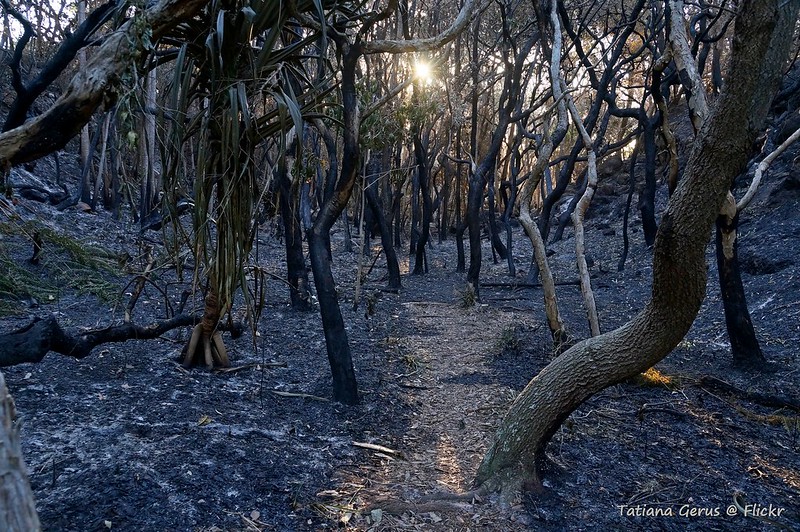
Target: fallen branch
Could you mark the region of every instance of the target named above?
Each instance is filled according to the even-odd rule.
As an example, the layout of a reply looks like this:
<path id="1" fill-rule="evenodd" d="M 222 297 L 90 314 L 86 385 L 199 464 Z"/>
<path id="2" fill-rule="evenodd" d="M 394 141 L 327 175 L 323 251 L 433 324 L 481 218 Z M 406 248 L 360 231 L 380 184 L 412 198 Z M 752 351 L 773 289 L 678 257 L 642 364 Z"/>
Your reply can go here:
<path id="1" fill-rule="evenodd" d="M 532 283 L 524 282 L 514 283 L 492 282 L 483 282 L 479 285 L 482 287 L 503 288 L 509 288 L 513 289 L 522 288 L 542 288 L 542 283 Z M 580 286 L 580 280 L 574 280 L 570 281 L 553 282 L 554 286 Z"/>
<path id="2" fill-rule="evenodd" d="M 791 397 L 786 398 L 764 393 L 743 390 L 717 378 L 709 376 L 705 376 L 700 379 L 698 383 L 701 387 L 705 387 L 721 391 L 753 403 L 759 404 L 766 407 L 779 408 L 786 408 L 800 413 L 800 401 Z"/>
<path id="3" fill-rule="evenodd" d="M 361 442 L 355 442 L 355 441 L 351 443 L 353 446 L 370 450 L 382 453 L 400 458 L 406 460 L 404 454 L 400 451 L 395 450 L 384 446 L 373 444 Z"/>
<path id="4" fill-rule="evenodd" d="M 102 329 L 87 330 L 76 335 L 64 331 L 52 315 L 45 318 L 35 317 L 31 323 L 20 329 L 0 336 L 0 367 L 6 367 L 24 363 L 38 363 L 51 351 L 78 359 L 86 358 L 96 346 L 106 343 L 123 342 L 133 339 L 141 340 L 154 339 L 173 329 L 180 327 L 193 326 L 201 320 L 199 316 L 181 314 L 172 318 L 145 326 L 128 323 L 112 325 Z M 234 324 L 234 327 L 225 327 L 234 335 L 240 334 L 241 324 Z"/>
<path id="5" fill-rule="evenodd" d="M 314 395 L 303 393 L 288 392 L 284 391 L 274 390 L 270 391 L 275 395 L 283 397 L 302 398 L 307 399 L 324 402 L 329 402 L 329 399 L 322 397 Z"/>
<path id="6" fill-rule="evenodd" d="M 225 374 L 238 372 L 243 370 L 261 367 L 287 367 L 287 362 L 267 362 L 265 363 L 253 363 L 234 367 L 216 368 L 212 371 L 215 373 L 225 373 Z"/>

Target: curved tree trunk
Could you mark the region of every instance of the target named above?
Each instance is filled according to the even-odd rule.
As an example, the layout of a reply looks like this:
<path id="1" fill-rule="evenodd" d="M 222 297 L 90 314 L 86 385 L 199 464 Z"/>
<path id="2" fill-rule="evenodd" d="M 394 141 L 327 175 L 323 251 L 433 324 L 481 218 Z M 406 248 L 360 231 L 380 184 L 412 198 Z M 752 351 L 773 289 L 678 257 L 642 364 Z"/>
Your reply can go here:
<path id="1" fill-rule="evenodd" d="M 791 38 L 797 11 L 796 3 L 779 11 L 778 0 L 748 0 L 740 3 L 728 80 L 713 114 L 704 124 L 687 165 L 686 175 L 677 188 L 662 219 L 654 247 L 652 299 L 640 313 L 620 328 L 577 344 L 553 361 L 531 381 L 512 405 L 478 471 L 475 482 L 485 489 L 500 492 L 505 499 L 513 499 L 523 487 L 540 487 L 540 469 L 546 445 L 569 414 L 596 392 L 647 369 L 662 359 L 680 342 L 691 326 L 705 296 L 706 278 L 705 252 L 710 233 L 731 181 L 746 165 L 752 145 L 763 124 Z"/>
<path id="2" fill-rule="evenodd" d="M 541 144 L 538 149 L 537 157 L 530 174 L 519 195 L 519 219 L 529 237 L 533 250 L 533 257 L 528 276 L 529 282 L 535 281 L 535 271 L 539 274 L 542 284 L 546 317 L 556 351 L 560 353 L 568 338 L 564 324 L 559 311 L 554 279 L 547 258 L 545 243 L 539 227 L 533 220 L 530 214 L 530 205 L 533 193 L 537 186 L 544 181 L 549 183 L 550 177 L 548 170 L 551 156 L 554 150 L 564 138 L 568 127 L 568 115 L 560 82 L 561 44 L 561 32 L 553 32 L 554 41 L 552 46 L 549 71 L 554 101 L 557 112 L 557 119 L 553 132 L 549 130 L 550 124 L 546 123 Z"/>
<path id="3" fill-rule="evenodd" d="M 19 428 L 14 403 L 6 387 L 3 375 L 0 371 L 0 529 L 9 532 L 35 532 L 41 530 L 33 495 L 20 449 L 19 434 Z"/>

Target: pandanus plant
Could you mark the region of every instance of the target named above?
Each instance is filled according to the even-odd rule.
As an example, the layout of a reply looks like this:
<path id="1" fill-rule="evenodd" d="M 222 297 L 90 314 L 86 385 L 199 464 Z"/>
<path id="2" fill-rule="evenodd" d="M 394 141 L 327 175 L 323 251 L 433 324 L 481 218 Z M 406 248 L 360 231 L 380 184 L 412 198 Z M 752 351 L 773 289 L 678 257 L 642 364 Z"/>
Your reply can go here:
<path id="1" fill-rule="evenodd" d="M 175 194 L 193 181 L 193 233 L 184 236 L 196 259 L 194 286 L 206 285 L 203 317 L 195 327 L 184 351 L 184 365 L 228 366 L 229 362 L 219 330 L 220 320 L 230 312 L 236 294 L 241 291 L 253 328 L 258 318 L 254 296 L 248 288 L 248 263 L 256 231 L 255 210 L 261 191 L 266 190 L 271 172 L 259 168 L 265 149 L 279 150 L 287 144 L 280 137 L 302 129 L 303 116 L 311 113 L 326 92 L 320 86 L 308 85 L 301 98 L 292 89 L 287 76 L 305 81 L 302 52 L 316 37 L 312 35 L 283 44 L 281 37 L 290 15 L 279 0 L 218 0 L 210 2 L 202 22 L 194 20 L 182 29 L 190 39 L 178 51 L 174 76 L 169 87 L 170 119 L 164 123 L 165 203 L 172 207 L 177 203 Z M 311 1 L 294 4 L 293 9 L 322 11 L 321 3 Z M 183 157 L 187 151 L 194 154 L 194 180 Z M 176 236 L 183 232 L 176 222 L 174 226 Z"/>

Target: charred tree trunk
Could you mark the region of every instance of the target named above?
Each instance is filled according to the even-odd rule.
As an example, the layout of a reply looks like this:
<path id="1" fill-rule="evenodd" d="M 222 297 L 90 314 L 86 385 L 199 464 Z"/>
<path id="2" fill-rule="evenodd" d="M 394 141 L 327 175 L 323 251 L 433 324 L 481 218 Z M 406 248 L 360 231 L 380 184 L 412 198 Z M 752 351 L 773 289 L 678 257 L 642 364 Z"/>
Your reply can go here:
<path id="1" fill-rule="evenodd" d="M 725 214 L 720 214 L 716 221 L 716 255 L 721 293 L 727 330 L 730 341 L 734 365 L 745 366 L 755 369 L 763 369 L 766 361 L 758 342 L 748 308 L 740 271 L 737 252 L 738 245 L 737 238 L 737 233 L 739 214 L 735 213 L 732 217 Z"/>
<path id="2" fill-rule="evenodd" d="M 629 184 L 623 218 L 623 249 L 617 267 L 618 271 L 623 271 L 624 267 L 629 251 L 629 220 L 633 194 L 635 190 L 635 175 L 636 163 L 640 149 L 640 144 L 638 140 L 631 155 L 629 170 Z"/>
<path id="3" fill-rule="evenodd" d="M 511 59 L 506 60 L 503 87 L 498 106 L 498 121 L 492 134 L 490 147 L 470 179 L 468 197 L 466 222 L 469 229 L 470 247 L 470 265 L 467 274 L 467 281 L 474 291 L 476 299 L 479 299 L 479 279 L 482 255 L 480 246 L 481 240 L 479 217 L 486 185 L 494 171 L 499 154 L 518 99 L 524 92 L 522 77 L 525 60 L 540 35 L 535 33 L 528 38 Z M 504 31 L 505 45 L 510 46 L 510 38 L 507 27 Z"/>
<path id="4" fill-rule="evenodd" d="M 421 225 L 419 237 L 415 247 L 415 264 L 412 273 L 417 276 L 428 272 L 425 266 L 425 250 L 429 240 L 432 215 L 431 195 L 429 190 L 430 182 L 428 167 L 428 158 L 426 146 L 424 145 L 419 133 L 414 134 L 414 149 L 417 166 L 417 176 L 420 190 L 422 197 L 422 212 Z"/>
<path id="5" fill-rule="evenodd" d="M 285 240 L 287 269 L 287 279 L 289 284 L 291 307 L 296 310 L 307 311 L 311 309 L 310 299 L 308 291 L 308 272 L 303 254 L 301 225 L 299 203 L 299 186 L 291 183 L 286 166 L 282 164 L 278 171 L 279 200 Z"/>
<path id="6" fill-rule="evenodd" d="M 642 221 L 645 242 L 648 247 L 652 247 L 655 240 L 657 229 L 657 224 L 655 218 L 656 172 L 656 158 L 655 129 L 651 123 L 645 119 L 644 123 L 643 140 L 645 160 L 644 163 L 644 169 L 645 179 L 643 188 L 639 198 L 639 205 Z"/>
<path id="7" fill-rule="evenodd" d="M 420 182 L 421 178 L 418 166 L 417 171 L 412 172 L 411 181 L 411 195 L 410 200 L 411 222 L 409 249 L 409 255 L 416 255 L 420 238 L 420 228 L 419 230 L 421 216 L 419 199 L 420 193 Z M 416 153 L 416 145 L 415 150 Z"/>
<path id="8" fill-rule="evenodd" d="M 333 225 L 345 210 L 355 184 L 359 165 L 359 136 L 360 118 L 355 79 L 357 62 L 360 55 L 359 45 L 341 44 L 343 62 L 341 88 L 343 108 L 344 136 L 341 176 L 334 190 L 322 207 L 308 235 L 311 263 L 326 342 L 326 347 L 333 380 L 333 395 L 337 401 L 352 405 L 358 403 L 358 390 L 347 332 L 345 328 L 331 267 L 331 257 L 327 248 L 328 236 Z"/>
<path id="9" fill-rule="evenodd" d="M 388 276 L 388 288 L 393 289 L 401 289 L 402 287 L 399 266 L 396 251 L 393 245 L 392 238 L 391 229 L 384 215 L 382 207 L 374 183 L 366 188 L 365 192 L 368 205 L 380 229 L 382 246 L 384 251 L 387 262 Z"/>
<path id="10" fill-rule="evenodd" d="M 462 273 L 466 271 L 466 261 L 463 237 L 468 223 L 466 220 L 456 227 L 455 235 L 457 251 L 457 265 L 456 270 L 458 273 Z"/>
<path id="11" fill-rule="evenodd" d="M 495 185 L 495 172 L 493 168 L 488 177 L 487 186 L 488 192 L 488 205 L 489 209 L 488 216 L 488 224 L 491 244 L 493 249 L 502 260 L 507 259 L 507 250 L 499 234 L 497 226 L 497 216 L 496 197 L 494 185 Z"/>
<path id="12" fill-rule="evenodd" d="M 469 268 L 467 272 L 467 283 L 472 285 L 476 298 L 479 298 L 479 280 L 482 257 L 481 244 L 480 211 L 483 201 L 485 182 L 484 176 L 477 172 L 472 177 L 469 182 L 468 195 L 465 224 L 468 229 L 468 233 L 470 250 L 470 257 Z"/>

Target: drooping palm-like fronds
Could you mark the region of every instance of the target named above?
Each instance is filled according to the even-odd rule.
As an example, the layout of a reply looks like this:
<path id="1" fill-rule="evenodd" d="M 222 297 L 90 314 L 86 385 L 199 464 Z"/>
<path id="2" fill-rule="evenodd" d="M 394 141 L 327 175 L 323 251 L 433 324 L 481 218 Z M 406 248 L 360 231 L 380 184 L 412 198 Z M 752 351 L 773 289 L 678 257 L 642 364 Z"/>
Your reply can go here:
<path id="1" fill-rule="evenodd" d="M 199 274 L 207 276 L 208 288 L 203 322 L 195 329 L 185 361 L 189 364 L 196 356 L 208 365 L 227 363 L 222 343 L 215 331 L 219 319 L 229 311 L 238 290 L 242 289 L 246 304 L 251 305 L 245 274 L 254 234 L 254 209 L 260 193 L 267 185 L 259 176 L 272 174 L 259 168 L 259 151 L 265 149 L 265 141 L 275 135 L 302 130 L 303 115 L 311 113 L 327 91 L 309 86 L 302 96 L 292 89 L 289 77 L 307 84 L 309 80 L 302 73 L 303 49 L 315 41 L 315 35 L 293 40 L 281 46 L 281 34 L 290 15 L 278 0 L 217 0 L 210 3 L 205 20 L 207 25 L 202 55 L 197 41 L 180 49 L 171 88 L 172 119 L 167 127 L 165 158 L 169 170 L 165 184 L 169 204 L 175 204 L 175 193 L 192 177 L 184 174 L 189 165 L 182 164 L 186 142 L 194 141 L 194 201 L 193 232 L 189 240 L 198 265 L 195 280 L 199 285 Z M 318 2 L 307 2 L 297 8 L 310 10 L 323 8 Z"/>

